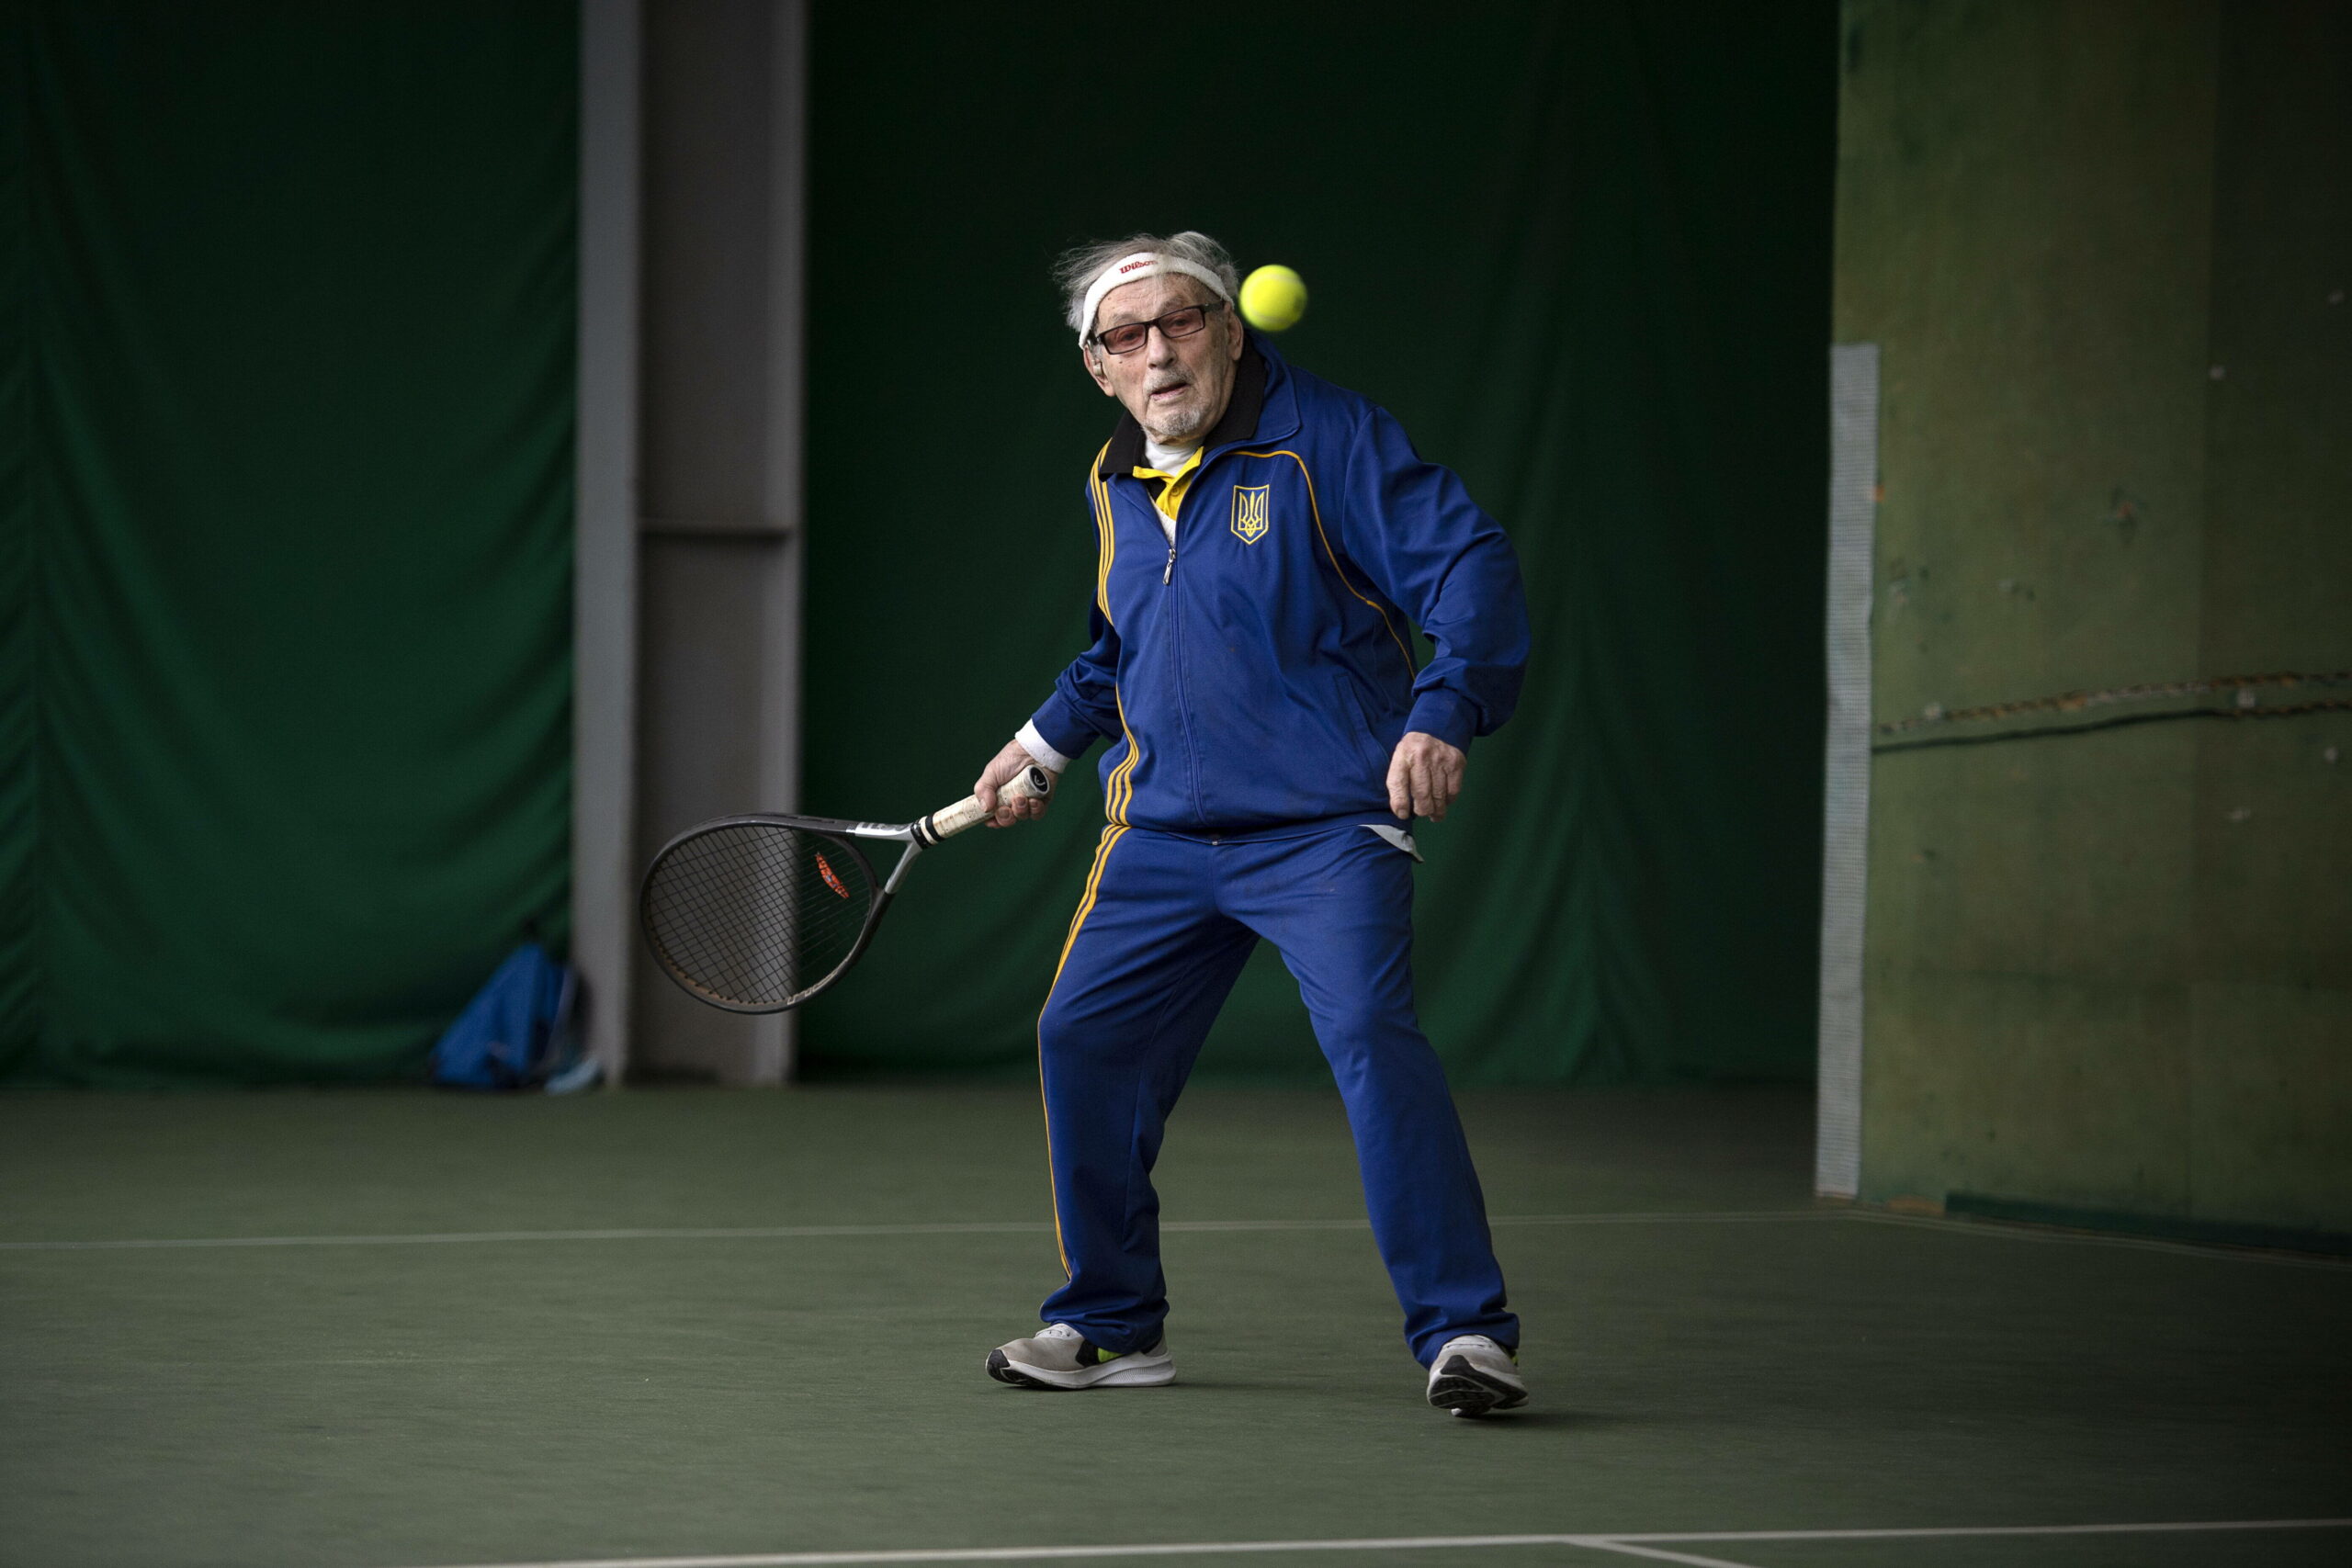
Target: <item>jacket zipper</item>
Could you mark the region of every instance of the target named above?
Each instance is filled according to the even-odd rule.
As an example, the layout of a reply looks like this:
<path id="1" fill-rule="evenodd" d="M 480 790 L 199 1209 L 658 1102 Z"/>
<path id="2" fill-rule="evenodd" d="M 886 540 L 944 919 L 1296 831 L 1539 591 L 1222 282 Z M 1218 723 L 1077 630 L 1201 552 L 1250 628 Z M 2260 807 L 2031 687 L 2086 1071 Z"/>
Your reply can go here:
<path id="1" fill-rule="evenodd" d="M 1181 603 L 1172 603 L 1165 611 L 1169 626 L 1169 643 L 1177 691 L 1178 728 L 1182 734 L 1192 804 L 1196 821 L 1204 825 L 1207 816 L 1199 791 L 1198 745 L 1191 728 L 1189 696 L 1181 624 Z M 1179 502 L 1179 517 L 1171 520 L 1168 554 L 1163 568 L 1163 587 L 1170 587 L 1177 557 L 1177 540 L 1182 507 Z M 1200 472 L 1196 470 L 1184 499 L 1201 483 Z M 1204 455 L 1202 468 L 1208 462 Z"/>
<path id="2" fill-rule="evenodd" d="M 1171 584 L 1173 569 L 1177 558 L 1177 532 L 1181 525 L 1179 519 L 1171 517 L 1169 522 L 1169 547 L 1162 576 L 1163 587 Z M 1184 499 L 1188 499 L 1193 489 L 1197 487 L 1210 459 L 1204 453 L 1186 489 Z M 1178 512 L 1181 516 L 1182 505 L 1182 500 L 1178 503 Z"/>

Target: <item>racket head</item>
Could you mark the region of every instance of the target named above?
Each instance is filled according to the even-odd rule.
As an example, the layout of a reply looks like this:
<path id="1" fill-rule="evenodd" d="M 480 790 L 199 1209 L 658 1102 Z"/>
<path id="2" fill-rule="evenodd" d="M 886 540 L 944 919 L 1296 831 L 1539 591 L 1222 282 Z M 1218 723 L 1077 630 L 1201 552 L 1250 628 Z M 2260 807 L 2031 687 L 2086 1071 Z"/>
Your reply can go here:
<path id="1" fill-rule="evenodd" d="M 862 953 L 887 897 L 867 857 L 854 840 L 808 818 L 752 815 L 718 819 L 690 829 L 663 846 L 639 888 L 639 919 L 655 960 L 668 976 L 700 1002 L 737 1013 L 772 1013 L 797 1007 L 839 977 Z"/>

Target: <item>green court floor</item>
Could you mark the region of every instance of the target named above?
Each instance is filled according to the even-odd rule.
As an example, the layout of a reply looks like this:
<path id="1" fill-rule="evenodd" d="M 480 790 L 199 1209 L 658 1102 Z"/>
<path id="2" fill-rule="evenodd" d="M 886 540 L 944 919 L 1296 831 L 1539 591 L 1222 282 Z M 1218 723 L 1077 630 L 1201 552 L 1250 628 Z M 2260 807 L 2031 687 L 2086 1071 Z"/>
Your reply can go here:
<path id="1" fill-rule="evenodd" d="M 827 1089 L 777 1093 L 639 1091 L 556 1101 L 403 1092 L 0 1100 L 0 1563 L 35 1568 L 183 1564 L 387 1568 L 612 1560 L 795 1561 L 1154 1561 L 1139 1553 L 972 1555 L 970 1549 L 1201 1545 L 1176 1562 L 1556 1565 L 1667 1561 L 1765 1568 L 2157 1568 L 2352 1562 L 2352 1529 L 1841 1538 L 1774 1532 L 2325 1520 L 2352 1515 L 2352 1266 L 1819 1209 L 1809 1197 L 1811 1101 L 1790 1092 L 1472 1094 L 1464 1103 L 1527 1341 L 1532 1410 L 1475 1424 L 1427 1409 L 1362 1216 L 1343 1121 L 1330 1094 L 1198 1090 L 1180 1109 L 1162 1170 L 1178 1385 L 1065 1396 L 988 1382 L 983 1352 L 1028 1326 L 1056 1269 L 1033 1092 Z M 1351 1542 L 1278 1554 L 1238 1545 Z"/>

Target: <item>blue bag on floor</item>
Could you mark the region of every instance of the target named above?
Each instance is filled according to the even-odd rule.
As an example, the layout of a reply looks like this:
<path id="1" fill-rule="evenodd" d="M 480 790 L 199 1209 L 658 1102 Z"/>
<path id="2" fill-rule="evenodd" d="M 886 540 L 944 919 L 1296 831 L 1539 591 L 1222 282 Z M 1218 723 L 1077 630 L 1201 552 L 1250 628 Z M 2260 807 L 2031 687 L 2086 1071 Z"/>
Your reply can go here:
<path id="1" fill-rule="evenodd" d="M 527 943 L 510 954 L 435 1044 L 431 1055 L 431 1078 L 437 1085 L 475 1089 L 516 1089 L 537 1086 L 568 1066 L 575 1052 L 570 1027 L 577 988 L 575 973 L 552 960 L 537 943 Z"/>

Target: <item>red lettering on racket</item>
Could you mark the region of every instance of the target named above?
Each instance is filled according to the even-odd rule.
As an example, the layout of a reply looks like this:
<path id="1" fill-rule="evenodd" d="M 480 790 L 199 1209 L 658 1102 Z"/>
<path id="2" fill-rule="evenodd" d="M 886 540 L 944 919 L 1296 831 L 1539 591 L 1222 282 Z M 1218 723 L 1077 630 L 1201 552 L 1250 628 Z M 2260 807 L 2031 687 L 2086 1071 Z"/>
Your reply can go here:
<path id="1" fill-rule="evenodd" d="M 821 852 L 812 852 L 815 862 L 826 885 L 837 895 L 846 900 L 851 896 L 848 888 L 832 869 Z"/>

